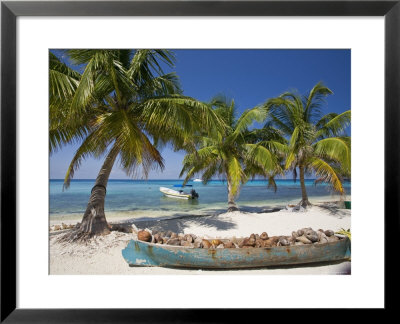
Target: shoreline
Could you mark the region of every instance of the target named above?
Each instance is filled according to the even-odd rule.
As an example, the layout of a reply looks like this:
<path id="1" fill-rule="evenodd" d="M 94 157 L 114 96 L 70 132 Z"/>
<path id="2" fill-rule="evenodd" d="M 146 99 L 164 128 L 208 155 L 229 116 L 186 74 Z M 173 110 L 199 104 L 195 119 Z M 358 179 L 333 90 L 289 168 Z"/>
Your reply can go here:
<path id="1" fill-rule="evenodd" d="M 291 266 L 241 270 L 212 270 L 176 269 L 157 267 L 129 267 L 121 253 L 131 239 L 136 238 L 134 233 L 111 232 L 111 234 L 101 237 L 96 237 L 86 244 L 70 243 L 58 243 L 57 239 L 61 234 L 54 232 L 50 237 L 50 261 L 49 274 L 53 275 L 92 274 L 115 274 L 119 275 L 140 274 L 175 274 L 184 275 L 189 274 L 204 275 L 272 274 L 349 274 L 351 262 L 347 261 Z M 270 236 L 277 235 L 290 235 L 292 231 L 306 227 L 311 227 L 316 230 L 320 228 L 337 231 L 343 228 L 351 228 L 351 210 L 333 207 L 332 201 L 328 202 L 324 201 L 314 205 L 305 212 L 291 212 L 287 210 L 281 210 L 273 212 L 260 211 L 255 213 L 242 211 L 218 214 L 175 218 L 171 219 L 138 221 L 134 219 L 125 219 L 124 222 L 132 223 L 140 229 L 161 230 L 171 230 L 177 233 L 190 234 L 211 238 L 245 237 L 253 233 L 259 233 L 266 231 Z"/>
<path id="2" fill-rule="evenodd" d="M 106 217 L 110 224 L 129 221 L 141 222 L 172 219 L 186 217 L 197 217 L 217 215 L 226 212 L 227 207 L 227 203 L 221 203 L 212 207 L 208 207 L 190 210 L 181 210 L 169 211 L 153 209 L 155 210 L 114 211 L 106 211 Z M 288 204 L 297 204 L 299 199 L 294 200 L 288 200 L 284 202 L 276 202 L 271 203 L 270 201 L 262 202 L 238 202 L 239 209 L 244 212 L 257 213 L 273 212 L 277 209 L 283 209 Z M 49 214 L 49 226 L 60 225 L 63 223 L 67 225 L 74 225 L 81 221 L 83 214 L 83 210 L 82 212 L 62 214 L 63 215 L 53 214 Z M 330 195 L 331 196 L 309 197 L 310 202 L 316 205 L 333 203 L 338 202 L 338 197 Z M 351 200 L 351 195 L 346 196 L 346 200 Z"/>

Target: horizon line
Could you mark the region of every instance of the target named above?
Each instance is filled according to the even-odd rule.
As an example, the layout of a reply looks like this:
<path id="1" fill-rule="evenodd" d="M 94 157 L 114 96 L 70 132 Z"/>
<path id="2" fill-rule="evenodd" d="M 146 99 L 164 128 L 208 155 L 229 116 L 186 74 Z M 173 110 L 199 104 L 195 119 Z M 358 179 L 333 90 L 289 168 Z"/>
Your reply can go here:
<path id="1" fill-rule="evenodd" d="M 134 181 L 147 181 L 151 180 L 162 181 L 172 180 L 177 181 L 185 181 L 181 179 L 172 178 L 168 179 L 129 179 L 115 178 L 111 178 L 107 180 L 115 180 Z M 81 178 L 77 179 L 71 179 L 71 181 L 82 180 L 96 180 L 96 178 Z M 266 179 L 251 179 L 247 181 L 269 181 Z M 211 179 L 207 181 L 225 181 L 227 180 L 219 179 Z M 64 179 L 60 178 L 51 178 L 48 180 L 59 180 L 64 181 Z M 307 178 L 304 180 L 316 180 L 316 178 Z M 294 181 L 293 179 L 275 179 L 278 180 L 289 180 Z M 296 182 L 301 180 L 297 179 L 296 178 Z M 188 181 L 192 181 L 194 180 L 190 180 Z"/>

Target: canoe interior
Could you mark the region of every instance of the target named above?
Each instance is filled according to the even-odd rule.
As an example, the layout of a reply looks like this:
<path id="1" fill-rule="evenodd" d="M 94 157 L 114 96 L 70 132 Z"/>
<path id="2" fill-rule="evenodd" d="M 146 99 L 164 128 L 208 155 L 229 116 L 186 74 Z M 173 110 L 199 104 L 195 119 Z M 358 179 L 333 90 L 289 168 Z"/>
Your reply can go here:
<path id="1" fill-rule="evenodd" d="M 349 238 L 345 237 L 339 241 L 321 244 L 309 244 L 294 246 L 281 246 L 266 248 L 239 248 L 213 249 L 191 248 L 149 243 L 135 240 L 131 240 L 122 252 L 124 258 L 130 266 L 156 266 L 205 269 L 225 269 L 246 268 L 301 264 L 320 262 L 336 261 L 350 258 L 351 252 L 351 246 Z"/>

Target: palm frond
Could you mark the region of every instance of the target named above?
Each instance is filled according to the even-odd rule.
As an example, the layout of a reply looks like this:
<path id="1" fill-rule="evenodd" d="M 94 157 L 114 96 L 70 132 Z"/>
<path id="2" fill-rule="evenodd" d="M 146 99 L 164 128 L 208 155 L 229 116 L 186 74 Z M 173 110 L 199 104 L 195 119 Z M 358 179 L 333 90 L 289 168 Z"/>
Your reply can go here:
<path id="1" fill-rule="evenodd" d="M 351 168 L 351 154 L 350 139 L 347 137 L 339 138 L 341 137 L 333 137 L 329 138 L 326 138 L 319 141 L 314 144 L 314 149 L 315 155 L 323 158 L 327 157 L 332 160 L 334 160 L 338 162 L 342 165 L 343 169 L 349 171 Z"/>
<path id="2" fill-rule="evenodd" d="M 306 121 L 310 122 L 314 122 L 315 118 L 319 118 L 321 111 L 321 106 L 324 102 L 325 97 L 334 93 L 330 89 L 324 86 L 322 82 L 318 82 L 310 91 L 309 94 L 305 98 L 304 116 Z"/>
<path id="3" fill-rule="evenodd" d="M 145 134 L 141 133 L 139 137 L 141 141 L 140 154 L 140 159 L 134 154 L 134 150 L 129 149 L 121 145 L 120 159 L 120 163 L 123 170 L 125 170 L 126 174 L 131 177 L 137 177 L 138 168 L 140 167 L 141 172 L 146 180 L 150 171 L 157 169 L 164 170 L 164 160 L 159 152 L 152 144 Z"/>
<path id="4" fill-rule="evenodd" d="M 240 134 L 244 132 L 253 122 L 261 122 L 265 119 L 267 115 L 267 111 L 264 109 L 260 107 L 254 107 L 256 108 L 249 109 L 242 113 L 234 127 L 233 137 L 235 138 Z"/>
<path id="5" fill-rule="evenodd" d="M 175 94 L 182 94 L 182 91 L 180 85 L 178 76 L 174 73 L 165 74 L 154 78 L 145 83 L 138 89 L 138 93 L 144 98 L 142 99 L 147 99 Z"/>
<path id="6" fill-rule="evenodd" d="M 342 183 L 338 175 L 332 167 L 325 161 L 321 159 L 317 158 L 312 158 L 309 162 L 309 164 L 314 170 L 317 175 L 326 182 L 330 183 L 332 185 L 332 189 L 341 194 L 344 194 L 344 190 L 342 184 Z"/>
<path id="7" fill-rule="evenodd" d="M 293 163 L 297 162 L 296 161 L 296 155 L 292 150 L 287 157 L 285 165 L 285 167 L 286 171 L 287 169 L 295 167 L 293 165 Z"/>
<path id="8" fill-rule="evenodd" d="M 246 162 L 256 165 L 264 170 L 264 173 L 275 171 L 277 167 L 277 161 L 276 157 L 273 153 L 263 146 L 258 144 L 245 144 L 246 150 L 247 148 Z"/>
<path id="9" fill-rule="evenodd" d="M 236 194 L 237 196 L 242 180 L 244 183 L 245 179 L 245 175 L 243 171 L 242 167 L 238 159 L 234 157 L 232 157 L 232 158 L 226 161 L 227 165 L 227 178 L 231 185 L 231 194 L 235 196 Z"/>
<path id="10" fill-rule="evenodd" d="M 289 146 L 289 150 L 294 150 L 296 146 L 299 143 L 297 143 L 299 136 L 300 131 L 299 127 L 296 127 L 294 130 L 290 139 Z"/>
<path id="11" fill-rule="evenodd" d="M 83 160 L 90 156 L 99 156 L 105 152 L 110 143 L 111 142 L 99 135 L 102 129 L 98 129 L 87 136 L 83 142 L 77 150 L 67 170 L 64 180 L 63 189 L 69 188 L 71 179 L 72 179 L 76 170 L 78 170 Z"/>
<path id="12" fill-rule="evenodd" d="M 164 74 L 161 65 L 158 61 L 161 61 L 168 66 L 172 67 L 174 63 L 175 59 L 173 53 L 167 50 L 162 50 L 140 49 L 141 50 L 136 50 L 131 62 L 130 67 L 128 71 L 128 75 L 131 80 L 139 87 L 150 80 L 153 79 L 155 74 L 161 75 Z"/>
<path id="13" fill-rule="evenodd" d="M 65 101 L 70 99 L 74 93 L 79 83 L 80 75 L 79 73 L 73 70 L 59 60 L 53 53 L 49 52 L 49 89 L 50 105 L 57 103 L 62 103 Z"/>
<path id="14" fill-rule="evenodd" d="M 289 147 L 285 144 L 277 141 L 271 140 L 264 140 L 266 141 L 261 141 L 256 144 L 261 145 L 265 147 L 275 155 L 278 156 L 283 156 L 289 153 Z"/>
<path id="15" fill-rule="evenodd" d="M 194 132 L 208 129 L 214 132 L 225 126 L 223 122 L 212 110 L 210 106 L 189 97 L 177 95 L 150 99 L 145 101 L 141 106 L 142 108 L 141 119 L 146 121 L 146 129 L 152 134 L 158 134 L 159 137 L 166 136 L 173 138 L 181 139 L 180 142 L 189 140 Z M 179 144 L 177 141 L 175 144 Z"/>
<path id="16" fill-rule="evenodd" d="M 343 134 L 346 128 L 350 125 L 351 119 L 351 111 L 349 110 L 338 115 L 333 114 L 329 114 L 325 116 L 317 123 L 317 127 L 319 126 L 316 136 L 318 138 L 332 136 L 339 136 Z"/>

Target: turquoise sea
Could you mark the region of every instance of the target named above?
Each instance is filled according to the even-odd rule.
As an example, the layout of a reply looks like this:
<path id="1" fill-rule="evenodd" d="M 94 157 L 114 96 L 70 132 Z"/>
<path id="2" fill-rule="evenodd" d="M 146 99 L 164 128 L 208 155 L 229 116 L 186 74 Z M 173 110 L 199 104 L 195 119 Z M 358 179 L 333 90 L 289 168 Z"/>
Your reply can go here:
<path id="1" fill-rule="evenodd" d="M 138 219 L 172 217 L 180 217 L 186 215 L 194 215 L 209 214 L 226 210 L 227 206 L 227 193 L 226 182 L 214 180 L 205 185 L 200 182 L 188 182 L 193 187 L 184 187 L 185 192 L 193 188 L 199 195 L 199 199 L 187 200 L 170 198 L 166 197 L 159 191 L 159 187 L 167 187 L 177 190 L 181 189 L 173 186 L 181 184 L 183 180 L 109 180 L 107 191 L 105 206 L 107 218 L 114 217 L 130 217 Z M 301 194 L 299 181 L 287 180 L 276 180 L 278 188 L 276 194 L 273 190 L 267 189 L 267 182 L 263 180 L 253 180 L 244 185 L 241 189 L 237 203 L 242 210 L 249 210 L 256 207 L 276 207 L 300 201 Z M 72 180 L 70 189 L 63 191 L 63 180 L 50 180 L 49 190 L 50 194 L 50 219 L 80 219 L 85 209 L 95 180 Z M 311 201 L 339 200 L 339 196 L 331 194 L 330 185 L 324 184 L 314 185 L 314 180 L 306 180 L 307 192 Z M 347 197 L 351 195 L 351 182 L 344 182 Z"/>

